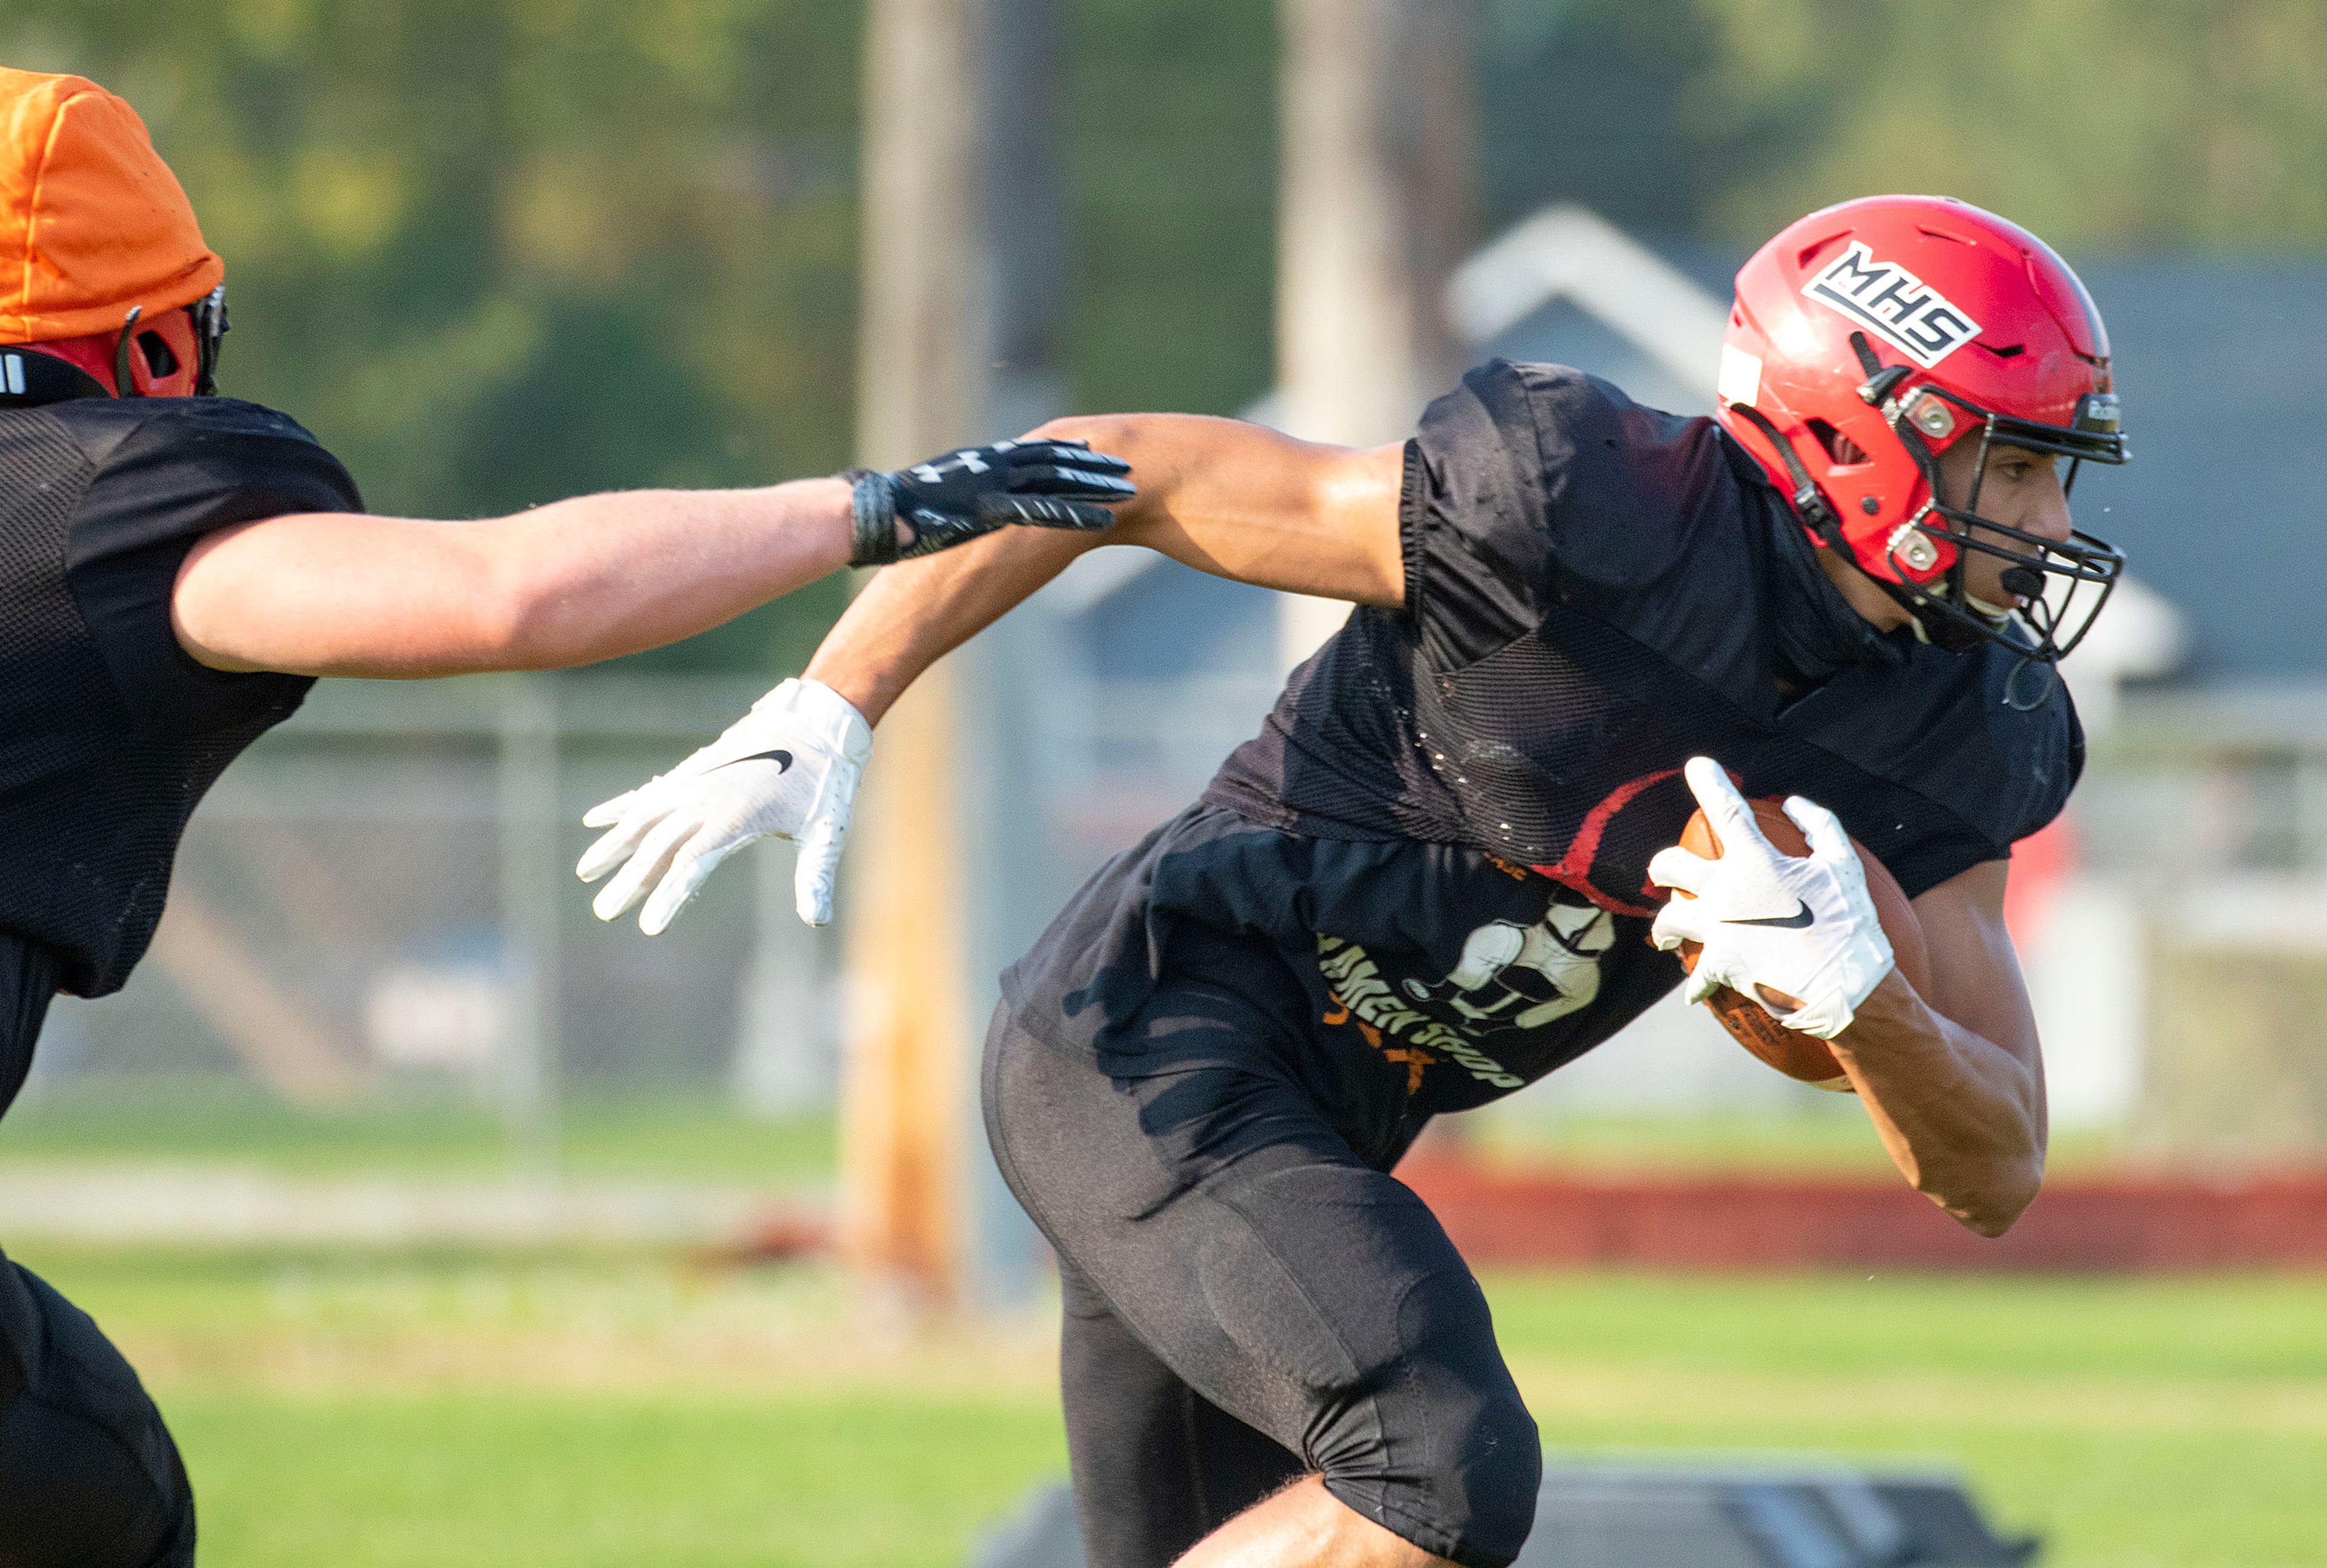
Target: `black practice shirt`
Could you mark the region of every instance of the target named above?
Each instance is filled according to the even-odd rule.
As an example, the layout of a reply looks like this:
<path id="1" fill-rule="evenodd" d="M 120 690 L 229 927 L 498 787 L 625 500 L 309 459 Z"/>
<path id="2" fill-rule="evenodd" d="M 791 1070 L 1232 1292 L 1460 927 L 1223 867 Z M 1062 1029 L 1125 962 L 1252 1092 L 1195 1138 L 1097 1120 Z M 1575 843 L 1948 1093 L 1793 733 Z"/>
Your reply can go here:
<path id="1" fill-rule="evenodd" d="M 1560 367 L 1494 362 L 1433 405 L 1406 451 L 1400 518 L 1407 592 L 1402 609 L 1364 608 L 1293 677 L 1261 733 L 1229 757 L 1200 803 L 1104 867 L 1003 983 L 1018 1023 L 1035 1036 L 1126 1073 L 1168 1066 L 1170 1032 L 1125 1027 L 1174 978 L 1234 990 L 1304 1043 L 1305 1078 L 1387 1147 L 1434 1113 L 1482 1105 L 1573 1059 L 1629 1022 L 1681 978 L 1677 960 L 1646 941 L 1662 892 L 1647 882 L 1648 858 L 1676 840 L 1696 804 L 1678 771 L 1693 754 L 1716 758 L 1752 797 L 1799 793 L 1831 808 L 1914 896 L 2009 849 L 2059 812 L 2081 767 L 2081 736 L 2064 687 L 2030 714 L 2002 701 L 2018 656 L 1990 645 L 1959 655 L 1874 630 L 1836 591 L 1785 500 L 1715 423 L 1643 409 L 1602 381 Z"/>
<path id="2" fill-rule="evenodd" d="M 313 681 L 276 674 L 223 674 L 198 665 L 175 640 L 169 610 L 177 571 L 195 541 L 225 527 L 295 512 L 360 510 L 361 501 L 347 471 L 293 420 L 260 406 L 227 398 L 89 399 L 0 410 L 0 929 L 47 950 L 62 989 L 89 996 L 117 990 L 146 947 L 161 912 L 177 845 L 189 815 L 224 767 L 259 734 L 294 712 Z"/>

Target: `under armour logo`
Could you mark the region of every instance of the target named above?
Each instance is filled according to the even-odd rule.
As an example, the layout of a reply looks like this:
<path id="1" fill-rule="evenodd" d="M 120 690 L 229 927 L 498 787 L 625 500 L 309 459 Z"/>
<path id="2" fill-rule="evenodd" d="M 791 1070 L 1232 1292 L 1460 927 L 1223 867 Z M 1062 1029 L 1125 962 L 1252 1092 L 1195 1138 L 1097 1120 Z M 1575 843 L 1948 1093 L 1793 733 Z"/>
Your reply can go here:
<path id="1" fill-rule="evenodd" d="M 960 471 L 972 475 L 980 475 L 990 471 L 990 466 L 976 450 L 961 450 L 944 459 L 923 462 L 910 471 L 914 478 L 926 484 L 940 484 L 947 476 L 945 464 L 957 465 Z"/>

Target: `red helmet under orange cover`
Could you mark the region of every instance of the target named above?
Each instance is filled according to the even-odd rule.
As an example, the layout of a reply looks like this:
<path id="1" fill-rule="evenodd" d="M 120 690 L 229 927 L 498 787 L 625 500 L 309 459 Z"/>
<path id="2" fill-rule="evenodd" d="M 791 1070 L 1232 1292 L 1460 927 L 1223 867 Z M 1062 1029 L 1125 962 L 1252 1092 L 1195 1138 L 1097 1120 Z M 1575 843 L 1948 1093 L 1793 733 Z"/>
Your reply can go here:
<path id="1" fill-rule="evenodd" d="M 222 263 L 206 246 L 185 194 L 129 104 L 84 78 L 0 69 L 0 343 L 30 347 L 85 371 L 110 392 L 167 396 L 204 390 L 222 326 Z M 127 367 L 132 387 L 116 388 L 116 367 Z"/>
<path id="2" fill-rule="evenodd" d="M 2009 557 L 2021 574 L 2006 585 L 2026 596 L 2037 657 L 2051 659 L 2070 648 L 2100 606 L 2097 601 L 2063 639 L 2058 603 L 2046 605 L 2045 590 L 2091 583 L 2106 594 L 2123 562 L 2115 550 L 2085 534 L 2062 544 L 1998 526 L 1976 514 L 1977 498 L 1939 496 L 1936 455 L 1968 437 L 2111 464 L 2127 461 L 2111 382 L 2108 340 L 2098 313 L 2076 274 L 2038 238 L 1995 215 L 1949 198 L 1881 195 L 1842 203 L 1806 216 L 1767 242 L 1740 270 L 1722 357 L 1718 418 L 1790 496 L 1814 537 L 1847 554 L 1926 621 L 2005 639 L 2000 618 L 1963 594 L 1963 556 L 1967 549 Z"/>

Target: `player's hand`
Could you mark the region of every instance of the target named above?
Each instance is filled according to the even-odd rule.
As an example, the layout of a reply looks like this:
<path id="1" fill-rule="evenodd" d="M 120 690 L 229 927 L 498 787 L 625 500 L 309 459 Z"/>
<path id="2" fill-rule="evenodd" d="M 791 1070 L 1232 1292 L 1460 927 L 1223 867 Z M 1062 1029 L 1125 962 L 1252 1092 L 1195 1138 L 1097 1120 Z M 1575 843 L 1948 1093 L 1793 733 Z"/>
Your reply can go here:
<path id="1" fill-rule="evenodd" d="M 988 446 L 960 449 L 891 473 L 852 469 L 855 539 L 853 565 L 874 565 L 932 554 L 1014 523 L 1091 532 L 1106 528 L 1116 520 L 1107 505 L 1135 497 L 1127 463 L 1075 441 L 1003 441 Z"/>
<path id="2" fill-rule="evenodd" d="M 1659 852 L 1647 867 L 1651 882 L 1677 890 L 1653 922 L 1651 940 L 1662 951 L 1693 940 L 1704 947 L 1687 984 L 1687 1000 L 1699 1002 L 1724 985 L 1776 1012 L 1756 987 L 1763 986 L 1798 1001 L 1797 1010 L 1778 1019 L 1784 1026 L 1829 1041 L 1847 1028 L 1858 1006 L 1893 967 L 1893 953 L 1865 887 L 1863 867 L 1844 827 L 1830 811 L 1798 796 L 1787 798 L 1782 809 L 1803 831 L 1811 853 L 1799 859 L 1775 849 L 1762 833 L 1747 803 L 1717 763 L 1700 757 L 1688 761 L 1684 773 L 1724 851 L 1710 861 L 1675 845 Z"/>
<path id="3" fill-rule="evenodd" d="M 851 704 L 820 683 L 792 678 L 774 688 L 715 741 L 640 787 L 593 807 L 582 818 L 585 826 L 611 828 L 584 854 L 576 872 L 587 882 L 622 868 L 592 902 L 598 919 L 612 921 L 645 895 L 639 925 L 647 935 L 659 935 L 725 856 L 763 836 L 793 840 L 800 845 L 795 873 L 796 909 L 803 921 L 820 927 L 831 919 L 835 875 L 859 780 L 871 750 L 871 730 Z"/>

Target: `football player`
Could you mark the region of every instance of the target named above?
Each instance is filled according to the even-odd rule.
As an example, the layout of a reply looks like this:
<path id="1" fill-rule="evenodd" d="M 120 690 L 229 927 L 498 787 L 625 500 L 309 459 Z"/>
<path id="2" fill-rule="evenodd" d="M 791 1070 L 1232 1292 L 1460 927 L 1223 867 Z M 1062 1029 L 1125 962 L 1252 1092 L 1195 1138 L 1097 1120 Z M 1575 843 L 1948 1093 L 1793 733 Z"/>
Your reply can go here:
<path id="1" fill-rule="evenodd" d="M 1311 444 L 1236 422 L 1162 415 L 1067 419 L 1045 428 L 1126 456 L 1143 492 L 1104 536 L 1014 535 L 878 577 L 836 627 L 802 681 L 874 722 L 916 674 L 1098 543 L 1137 543 L 1222 576 L 1358 604 L 1195 804 L 1099 872 L 1005 979 L 983 1076 L 987 1127 L 1005 1177 L 1056 1249 L 1064 1294 L 1063 1392 L 1083 1535 L 1097 1566 L 1509 1563 L 1530 1529 L 1540 1468 L 1536 1430 L 1500 1358 L 1481 1292 L 1426 1208 L 1388 1172 L 1431 1116 L 1478 1106 L 1576 1059 L 1681 983 L 1680 942 L 1704 943 L 1695 985 L 1732 984 L 1830 1043 L 1902 1175 L 1967 1227 L 1991 1237 L 2011 1226 L 2042 1182 L 2047 1127 L 2038 1038 L 2001 913 L 2011 846 L 2058 814 L 2080 770 L 2080 730 L 2053 666 L 2089 626 L 2123 563 L 2071 525 L 2068 494 L 2079 463 L 2126 462 L 2101 318 L 2070 267 L 2024 229 L 1953 200 L 1880 196 L 1815 212 L 1770 240 L 1738 274 L 1712 419 L 1640 407 L 1612 385 L 1558 366 L 1488 363 L 1429 407 L 1413 440 L 1369 451 Z M 691 764 L 598 812 L 612 830 L 582 869 L 624 868 L 596 905 L 609 919 L 651 885 L 659 925 L 713 858 L 758 832 L 809 839 L 803 872 L 820 887 L 837 841 L 818 803 L 848 796 L 866 737 L 829 748 L 781 711 L 752 717 Z M 1913 900 L 1933 976 L 1920 995 L 1898 975 L 1845 830 L 1882 860 Z M 1814 853 L 1785 858 L 1755 829 L 1745 798 L 1782 795 Z M 1673 846 L 1701 806 L 1725 849 L 1705 860 Z M 733 759 L 777 746 L 807 760 L 790 773 Z"/>
<path id="2" fill-rule="evenodd" d="M 57 992 L 99 996 L 120 987 L 151 939 L 186 817 L 222 770 L 261 733 L 292 714 L 316 676 L 413 677 L 575 665 L 657 646 L 702 630 L 841 566 L 921 555 L 1014 522 L 1086 529 L 1112 520 L 1102 504 L 1131 494 L 1121 462 L 1071 444 L 1035 441 L 958 453 L 893 474 L 859 473 L 755 490 L 594 495 L 482 522 L 369 518 L 347 471 L 290 417 L 213 394 L 225 316 L 221 266 L 132 108 L 83 79 L 0 70 L 0 1112 L 21 1088 L 44 1014 Z M 89 1320 L 29 1272 L 0 1257 L 0 1563 L 57 1568 L 181 1568 L 194 1554 L 192 1500 L 173 1441 L 130 1368 Z M 825 687 L 796 686 L 780 703 L 804 733 L 839 734 L 855 716 Z"/>

